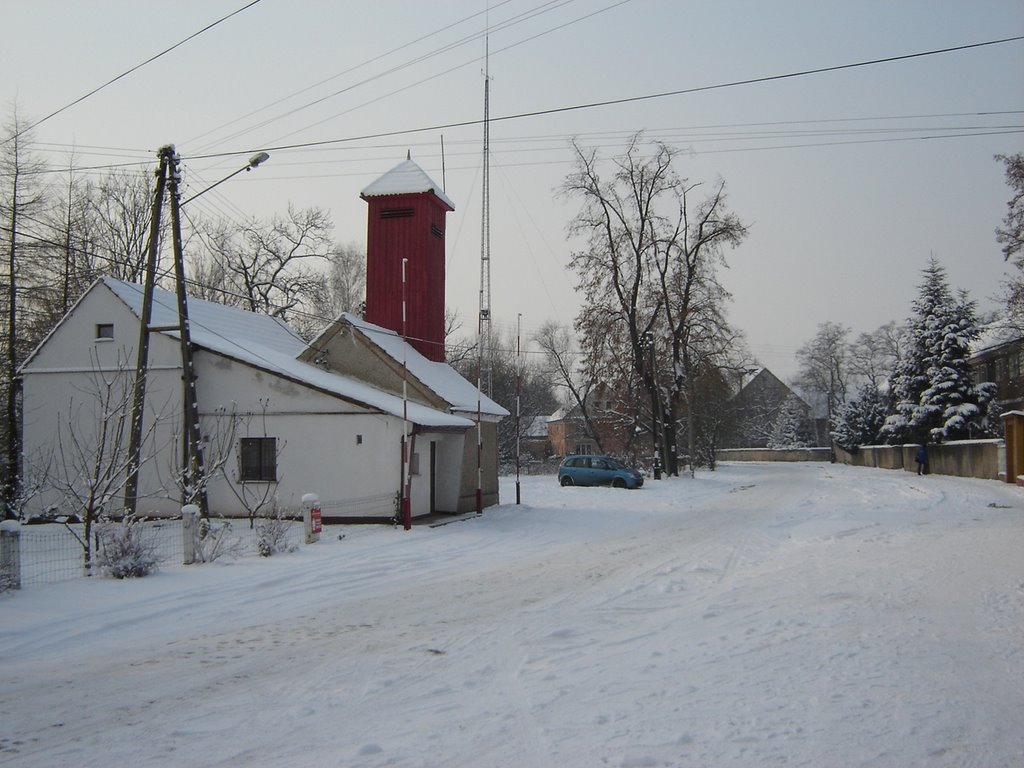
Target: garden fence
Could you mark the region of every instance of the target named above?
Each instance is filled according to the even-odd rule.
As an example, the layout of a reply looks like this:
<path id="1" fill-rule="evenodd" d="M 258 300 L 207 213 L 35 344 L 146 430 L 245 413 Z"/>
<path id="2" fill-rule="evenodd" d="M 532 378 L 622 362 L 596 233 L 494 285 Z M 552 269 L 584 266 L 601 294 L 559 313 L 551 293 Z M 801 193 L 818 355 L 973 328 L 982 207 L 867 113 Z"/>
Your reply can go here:
<path id="1" fill-rule="evenodd" d="M 50 523 L 35 525 L 22 525 L 8 520 L 0 531 L 0 591 L 10 588 L 22 588 L 86 577 L 91 574 L 85 560 L 83 543 L 84 527 L 79 524 Z M 185 563 L 187 549 L 182 518 L 141 521 L 147 542 L 151 545 L 160 563 L 167 565 Z M 244 519 L 214 519 L 214 526 L 228 524 L 226 556 L 258 556 L 259 529 Z M 287 519 L 286 539 L 288 548 L 302 544 L 305 527 L 303 519 Z"/>

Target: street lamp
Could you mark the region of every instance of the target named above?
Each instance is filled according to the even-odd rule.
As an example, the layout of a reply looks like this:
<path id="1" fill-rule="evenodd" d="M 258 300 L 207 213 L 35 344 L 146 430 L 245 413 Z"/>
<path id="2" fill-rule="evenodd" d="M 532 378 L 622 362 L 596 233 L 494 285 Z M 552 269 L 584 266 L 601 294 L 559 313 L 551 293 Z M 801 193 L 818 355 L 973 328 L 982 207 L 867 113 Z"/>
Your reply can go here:
<path id="1" fill-rule="evenodd" d="M 250 171 L 268 160 L 270 156 L 267 152 L 259 152 L 251 157 L 246 165 L 230 174 L 219 181 L 206 188 L 180 203 L 183 206 L 191 201 L 244 171 Z"/>

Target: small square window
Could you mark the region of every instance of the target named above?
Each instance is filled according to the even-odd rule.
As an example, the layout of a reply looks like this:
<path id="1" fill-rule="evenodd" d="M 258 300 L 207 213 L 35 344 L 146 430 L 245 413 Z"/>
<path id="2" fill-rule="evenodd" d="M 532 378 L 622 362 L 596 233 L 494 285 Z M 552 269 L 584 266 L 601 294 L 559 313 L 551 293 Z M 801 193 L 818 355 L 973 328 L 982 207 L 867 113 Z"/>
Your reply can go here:
<path id="1" fill-rule="evenodd" d="M 277 482 L 277 471 L 276 467 L 277 453 L 276 438 L 271 437 L 263 438 L 240 438 L 239 443 L 239 480 L 243 482 Z"/>
<path id="2" fill-rule="evenodd" d="M 358 445 L 362 445 L 363 441 L 363 435 L 361 434 L 357 434 L 356 437 L 356 444 Z"/>
<path id="3" fill-rule="evenodd" d="M 114 325 L 111 323 L 101 323 L 96 325 L 95 334 L 95 339 L 107 339 L 112 340 L 114 337 Z"/>

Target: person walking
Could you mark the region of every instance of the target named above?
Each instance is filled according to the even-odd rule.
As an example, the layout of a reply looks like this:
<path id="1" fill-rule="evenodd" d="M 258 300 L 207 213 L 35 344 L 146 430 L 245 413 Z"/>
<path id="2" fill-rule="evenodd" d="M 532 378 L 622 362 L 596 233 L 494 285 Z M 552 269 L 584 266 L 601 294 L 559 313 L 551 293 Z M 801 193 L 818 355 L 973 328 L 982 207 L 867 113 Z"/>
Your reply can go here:
<path id="1" fill-rule="evenodd" d="M 917 475 L 927 474 L 927 451 L 925 445 L 922 444 L 918 449 L 915 458 L 917 465 Z"/>

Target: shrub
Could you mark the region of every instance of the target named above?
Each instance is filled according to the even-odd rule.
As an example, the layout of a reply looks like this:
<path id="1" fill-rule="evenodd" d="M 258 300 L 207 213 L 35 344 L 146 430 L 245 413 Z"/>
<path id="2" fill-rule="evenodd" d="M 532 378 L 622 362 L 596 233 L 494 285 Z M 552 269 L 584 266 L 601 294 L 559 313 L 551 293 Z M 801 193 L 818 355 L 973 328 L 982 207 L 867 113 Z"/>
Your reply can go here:
<path id="1" fill-rule="evenodd" d="M 289 545 L 287 538 L 291 522 L 284 518 L 281 510 L 276 509 L 271 517 L 265 518 L 256 523 L 257 539 L 257 550 L 261 556 L 268 557 L 281 552 L 292 551 L 297 547 Z"/>
<path id="2" fill-rule="evenodd" d="M 194 552 L 197 562 L 204 563 L 214 562 L 222 557 L 238 557 L 242 551 L 242 541 L 236 536 L 230 536 L 232 524 L 226 520 L 220 520 L 200 519 L 194 529 Z"/>
<path id="3" fill-rule="evenodd" d="M 146 529 L 141 519 L 127 516 L 118 522 L 103 518 L 97 525 L 96 535 L 99 545 L 96 557 L 98 565 L 111 576 L 118 579 L 146 576 L 155 571 L 161 559 L 157 550 L 157 544 L 154 534 Z"/>

